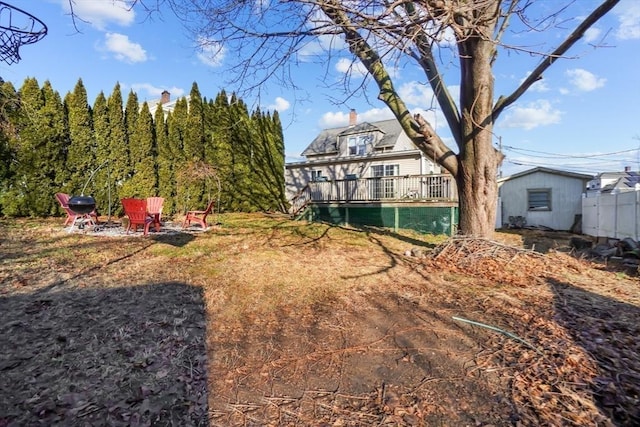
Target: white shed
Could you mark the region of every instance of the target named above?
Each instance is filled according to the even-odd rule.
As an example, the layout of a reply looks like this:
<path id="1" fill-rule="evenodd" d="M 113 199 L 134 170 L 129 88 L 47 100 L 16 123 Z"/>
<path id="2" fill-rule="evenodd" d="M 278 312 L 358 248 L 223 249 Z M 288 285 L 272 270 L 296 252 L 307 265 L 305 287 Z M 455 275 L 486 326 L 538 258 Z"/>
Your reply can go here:
<path id="1" fill-rule="evenodd" d="M 503 228 L 517 221 L 525 220 L 527 226 L 542 226 L 557 230 L 570 230 L 578 217 L 582 212 L 582 199 L 587 183 L 594 176 L 541 167 L 538 167 L 498 179 L 501 215 Z"/>

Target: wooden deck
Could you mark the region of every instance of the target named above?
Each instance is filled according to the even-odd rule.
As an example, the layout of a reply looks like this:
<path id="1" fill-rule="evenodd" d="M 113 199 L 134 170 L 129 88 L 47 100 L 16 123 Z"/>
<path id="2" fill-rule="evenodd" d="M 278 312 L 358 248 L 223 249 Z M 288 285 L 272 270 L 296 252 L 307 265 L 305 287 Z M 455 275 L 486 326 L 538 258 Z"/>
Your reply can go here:
<path id="1" fill-rule="evenodd" d="M 444 206 L 457 205 L 458 200 L 455 180 L 449 175 L 431 174 L 429 175 L 390 176 L 381 177 L 311 182 L 296 195 L 291 202 L 291 213 L 295 215 L 303 210 L 310 204 L 347 204 L 351 205 L 382 204 L 387 206 L 406 203 L 433 204 Z"/>

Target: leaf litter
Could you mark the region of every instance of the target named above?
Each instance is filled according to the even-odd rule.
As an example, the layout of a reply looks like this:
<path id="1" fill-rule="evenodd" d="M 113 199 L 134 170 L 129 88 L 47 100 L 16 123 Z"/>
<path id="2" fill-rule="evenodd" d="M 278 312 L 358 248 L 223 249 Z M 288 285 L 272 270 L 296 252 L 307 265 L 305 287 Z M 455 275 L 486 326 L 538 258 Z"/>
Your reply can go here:
<path id="1" fill-rule="evenodd" d="M 177 232 L 168 236 L 105 238 L 65 233 L 54 222 L 1 222 L 0 278 L 0 425 L 241 425 L 245 426 L 494 425 L 633 425 L 639 423 L 639 282 L 636 273 L 581 258 L 559 245 L 556 236 L 536 236 L 537 248 L 552 248 L 544 253 L 522 248 L 526 236 L 499 233 L 501 241 L 455 238 L 431 244 L 421 236 L 290 222 L 285 219 L 257 216 L 221 216 L 223 227 L 191 237 Z"/>

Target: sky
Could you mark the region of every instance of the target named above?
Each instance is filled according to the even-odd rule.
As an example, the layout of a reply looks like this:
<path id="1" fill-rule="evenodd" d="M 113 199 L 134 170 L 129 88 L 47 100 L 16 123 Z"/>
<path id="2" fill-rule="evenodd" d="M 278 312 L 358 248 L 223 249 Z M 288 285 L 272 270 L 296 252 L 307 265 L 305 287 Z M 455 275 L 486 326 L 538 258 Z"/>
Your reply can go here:
<path id="1" fill-rule="evenodd" d="M 506 154 L 501 170 L 503 176 L 540 166 L 588 174 L 622 170 L 627 167 L 640 172 L 640 0 L 622 0 L 612 12 L 599 21 L 565 56 L 554 63 L 538 82 L 513 105 L 504 111 L 494 126 L 494 144 Z M 123 7 L 122 0 L 73 0 L 75 21 L 69 13 L 69 0 L 7 0 L 9 4 L 30 14 L 47 24 L 47 35 L 38 42 L 20 47 L 21 61 L 11 64 L 0 62 L 0 76 L 18 89 L 26 78 L 36 78 L 41 86 L 46 80 L 64 97 L 82 79 L 91 105 L 101 90 L 107 97 L 119 82 L 124 98 L 132 89 L 141 101 L 155 101 L 165 89 L 175 98 L 188 95 L 193 83 L 197 83 L 202 96 L 212 99 L 223 89 L 228 93 L 243 90 L 226 81 L 235 53 L 222 45 L 215 49 L 198 46 L 197 40 L 169 10 L 149 15 L 140 9 Z M 301 160 L 300 154 L 322 129 L 347 125 L 350 109 L 356 110 L 359 121 L 371 122 L 392 118 L 390 111 L 377 97 L 377 89 L 371 84 L 347 97 L 336 86 L 350 69 L 352 85 L 358 86 L 363 77 L 346 50 L 320 61 L 306 61 L 303 54 L 291 68 L 296 89 L 273 79 L 260 86 L 260 92 L 241 97 L 251 109 L 278 110 L 283 126 L 287 162 Z M 596 0 L 581 0 L 575 3 L 559 31 L 528 32 L 514 27 L 509 40 L 517 49 L 500 52 L 494 68 L 495 97 L 510 95 L 542 59 L 530 52 L 549 52 L 558 45 L 583 17 L 601 3 Z M 424 74 L 415 64 L 399 64 L 390 68 L 396 87 L 412 112 L 422 112 L 447 143 L 452 141 L 443 116 L 434 105 Z M 459 77 L 456 62 L 445 60 L 442 69 L 448 87 L 455 96 L 458 92 Z M 549 8 L 558 0 L 537 0 L 536 7 Z M 8 12 L 0 12 L 0 26 L 7 26 Z M 19 14 L 14 14 L 14 25 L 19 25 Z M 302 49 L 313 51 L 312 43 Z M 265 0 L 256 0 L 256 4 L 266 5 Z"/>

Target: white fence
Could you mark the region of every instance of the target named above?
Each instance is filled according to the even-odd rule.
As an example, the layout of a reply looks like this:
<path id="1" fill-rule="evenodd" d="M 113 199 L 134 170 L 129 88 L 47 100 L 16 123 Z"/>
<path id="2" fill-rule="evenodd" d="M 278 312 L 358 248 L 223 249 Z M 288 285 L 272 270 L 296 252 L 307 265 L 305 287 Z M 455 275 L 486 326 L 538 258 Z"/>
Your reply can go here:
<path id="1" fill-rule="evenodd" d="M 592 196 L 586 197 L 582 199 L 582 231 L 584 234 L 596 237 L 606 237 L 618 239 L 629 238 L 636 240 L 640 240 L 640 191 L 630 191 L 617 194 L 599 194 Z"/>

